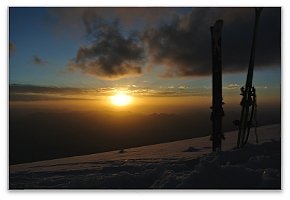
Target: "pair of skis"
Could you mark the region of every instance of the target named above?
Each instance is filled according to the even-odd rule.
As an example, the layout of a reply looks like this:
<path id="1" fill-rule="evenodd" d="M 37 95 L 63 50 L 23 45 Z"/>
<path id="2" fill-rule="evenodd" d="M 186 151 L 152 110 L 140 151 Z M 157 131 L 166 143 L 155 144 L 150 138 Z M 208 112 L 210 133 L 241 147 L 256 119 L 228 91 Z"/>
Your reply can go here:
<path id="1" fill-rule="evenodd" d="M 224 137 L 222 130 L 222 117 L 224 116 L 224 112 L 222 106 L 224 104 L 222 101 L 222 70 L 221 47 L 221 34 L 222 30 L 223 22 L 222 20 L 217 20 L 214 26 L 210 27 L 212 42 L 212 97 L 212 111 L 211 115 L 212 125 L 213 132 L 211 138 L 213 144 L 211 149 L 214 151 L 221 151 L 221 142 Z M 254 65 L 255 55 L 256 39 L 259 19 L 262 9 L 263 8 L 255 8 L 255 23 L 251 51 L 250 59 L 245 87 L 241 88 L 242 101 L 241 102 L 242 109 L 241 113 L 240 120 L 235 120 L 234 122 L 239 128 L 237 144 L 237 148 L 241 148 L 247 143 L 250 131 L 253 126 L 255 126 L 256 141 L 258 142 L 256 127 L 257 123 L 256 118 L 257 105 L 256 102 L 256 94 L 255 89 L 252 85 Z"/>

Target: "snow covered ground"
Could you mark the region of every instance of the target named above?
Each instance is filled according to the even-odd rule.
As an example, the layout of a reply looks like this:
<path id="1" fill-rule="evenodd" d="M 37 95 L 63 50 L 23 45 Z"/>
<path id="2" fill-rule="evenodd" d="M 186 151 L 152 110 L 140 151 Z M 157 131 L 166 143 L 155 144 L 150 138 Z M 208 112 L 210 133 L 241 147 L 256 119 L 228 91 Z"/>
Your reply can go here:
<path id="1" fill-rule="evenodd" d="M 225 133 L 226 140 L 223 143 L 223 151 L 217 154 L 211 152 L 211 142 L 208 137 L 195 138 L 186 140 L 160 144 L 127 149 L 123 151 L 116 151 L 44 161 L 14 165 L 10 165 L 9 184 L 11 189 L 16 189 L 51 188 L 55 189 L 70 188 L 101 189 L 105 188 L 136 189 L 151 188 L 202 189 L 242 189 L 281 189 L 281 131 L 280 124 L 258 127 L 259 144 L 254 143 L 255 139 L 252 133 L 249 139 L 250 143 L 246 145 L 243 149 L 235 149 L 237 132 L 231 132 Z"/>

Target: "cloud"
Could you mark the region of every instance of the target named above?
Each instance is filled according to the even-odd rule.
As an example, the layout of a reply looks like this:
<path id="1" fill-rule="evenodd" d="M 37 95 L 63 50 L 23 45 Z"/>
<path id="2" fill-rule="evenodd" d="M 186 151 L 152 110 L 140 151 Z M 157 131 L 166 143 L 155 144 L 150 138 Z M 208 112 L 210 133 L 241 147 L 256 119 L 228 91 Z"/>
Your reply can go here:
<path id="1" fill-rule="evenodd" d="M 18 84 L 10 84 L 9 87 L 9 100 L 12 101 L 30 101 L 53 100 L 70 100 L 68 99 L 77 100 L 83 100 L 96 99 L 96 96 L 109 95 L 113 94 L 114 90 L 114 88 L 107 87 L 107 88 L 88 89 L 82 88 L 63 87 L 43 86 L 32 85 Z"/>
<path id="2" fill-rule="evenodd" d="M 169 77 L 192 76 L 208 76 L 211 72 L 211 41 L 209 27 L 213 25 L 216 20 L 220 18 L 224 20 L 224 27 L 222 37 L 223 71 L 229 73 L 233 73 L 243 71 L 247 68 L 249 59 L 252 36 L 254 17 L 254 8 L 193 8 L 191 12 L 183 16 L 175 16 L 170 23 L 166 23 L 157 28 L 150 28 L 145 31 L 142 38 L 147 48 L 149 60 L 149 66 L 164 65 L 166 70 L 162 77 Z M 261 16 L 257 46 L 256 63 L 256 67 L 267 67 L 280 66 L 281 50 L 281 19 L 280 8 L 265 8 Z"/>
<path id="3" fill-rule="evenodd" d="M 71 37 L 72 34 L 81 35 L 85 28 L 82 19 L 83 15 L 86 15 L 86 13 L 92 13 L 106 19 L 112 20 L 118 18 L 120 24 L 128 29 L 144 28 L 146 26 L 158 25 L 160 21 L 167 20 L 168 16 L 170 16 L 180 10 L 185 8 L 174 8 L 170 7 L 166 8 L 154 7 L 109 7 L 87 7 L 89 8 L 81 7 L 67 8 L 61 7 L 63 8 L 48 8 L 48 14 L 47 18 L 50 23 L 47 25 L 53 25 L 53 30 L 56 32 L 65 34 L 67 37 L 68 33 Z"/>
<path id="4" fill-rule="evenodd" d="M 228 84 L 228 85 L 223 88 L 225 89 L 234 89 L 241 88 L 241 85 L 235 83 L 232 83 Z"/>
<path id="5" fill-rule="evenodd" d="M 138 35 L 135 33 L 130 33 L 126 36 L 123 35 L 120 30 L 119 23 L 117 20 L 107 21 L 91 12 L 86 12 L 83 16 L 83 22 L 85 25 L 88 39 L 91 43 L 87 46 L 83 46 L 78 49 L 76 57 L 69 62 L 69 68 L 73 70 L 77 69 L 86 74 L 94 75 L 106 79 L 116 79 L 122 77 L 141 74 L 143 63 L 144 65 L 144 51 L 143 46 L 140 42 Z"/>
<path id="6" fill-rule="evenodd" d="M 254 22 L 254 9 L 238 7 L 234 8 L 213 8 L 209 7 L 189 8 L 98 8 L 50 8 L 49 10 L 58 28 L 63 30 L 70 35 L 77 33 L 82 36 L 84 31 L 91 40 L 77 50 L 76 56 L 69 64 L 70 70 L 79 70 L 84 73 L 107 79 L 113 79 L 142 74 L 143 65 L 149 68 L 161 65 L 165 67 L 165 72 L 160 76 L 164 77 L 207 76 L 211 74 L 211 41 L 209 29 L 217 19 L 224 19 L 222 38 L 222 60 L 224 73 L 237 73 L 246 70 L 248 66 Z M 261 16 L 257 42 L 255 68 L 280 67 L 281 63 L 281 8 L 264 8 Z"/>
<path id="7" fill-rule="evenodd" d="M 134 27 L 142 25 L 147 26 L 157 25 L 160 21 L 165 20 L 166 20 L 167 16 L 170 16 L 177 13 L 175 11 L 179 9 L 169 7 L 165 8 L 155 7 L 150 8 L 146 7 L 133 8 L 125 7 L 120 7 L 118 8 L 111 8 L 103 9 L 103 15 L 105 15 L 105 13 L 111 13 L 114 17 L 118 17 L 123 25 L 127 27 Z"/>
<path id="8" fill-rule="evenodd" d="M 80 93 L 82 90 L 78 88 L 62 87 L 58 87 L 40 86 L 33 85 L 15 84 L 10 84 L 9 88 L 11 93 L 51 93 L 49 94 L 58 93 Z"/>
<path id="9" fill-rule="evenodd" d="M 33 63 L 36 65 L 43 65 L 47 64 L 47 61 L 43 60 L 43 59 L 36 55 L 34 55 L 33 58 Z"/>
<path id="10" fill-rule="evenodd" d="M 30 101 L 53 100 L 95 100 L 99 96 L 111 96 L 115 94 L 119 90 L 124 90 L 129 94 L 133 96 L 160 97 L 165 97 L 188 96 L 206 96 L 210 95 L 211 89 L 185 88 L 181 89 L 172 87 L 168 88 L 139 87 L 130 86 L 123 86 L 119 88 L 109 87 L 98 88 L 94 89 L 80 88 L 64 87 L 42 86 L 33 85 L 17 84 L 9 84 L 9 101 Z"/>

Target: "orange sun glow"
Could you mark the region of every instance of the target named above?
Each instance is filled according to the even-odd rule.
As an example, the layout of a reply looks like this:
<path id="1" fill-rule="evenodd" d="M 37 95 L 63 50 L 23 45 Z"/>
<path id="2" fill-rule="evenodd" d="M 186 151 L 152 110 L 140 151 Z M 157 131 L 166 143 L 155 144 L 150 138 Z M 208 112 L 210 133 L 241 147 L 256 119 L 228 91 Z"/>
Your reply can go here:
<path id="1" fill-rule="evenodd" d="M 125 106 L 131 103 L 132 101 L 132 97 L 128 95 L 123 92 L 119 92 L 113 96 L 111 96 L 111 102 L 113 105 L 120 106 Z"/>

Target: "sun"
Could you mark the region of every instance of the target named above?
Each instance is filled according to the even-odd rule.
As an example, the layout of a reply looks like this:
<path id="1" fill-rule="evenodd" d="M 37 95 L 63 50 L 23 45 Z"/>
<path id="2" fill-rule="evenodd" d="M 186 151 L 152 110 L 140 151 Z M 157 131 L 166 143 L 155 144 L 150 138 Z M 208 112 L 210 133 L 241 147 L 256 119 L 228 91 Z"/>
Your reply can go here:
<path id="1" fill-rule="evenodd" d="M 119 92 L 113 96 L 111 96 L 111 101 L 113 105 L 120 106 L 125 106 L 131 103 L 132 101 L 132 97 L 128 95 L 123 92 Z"/>

